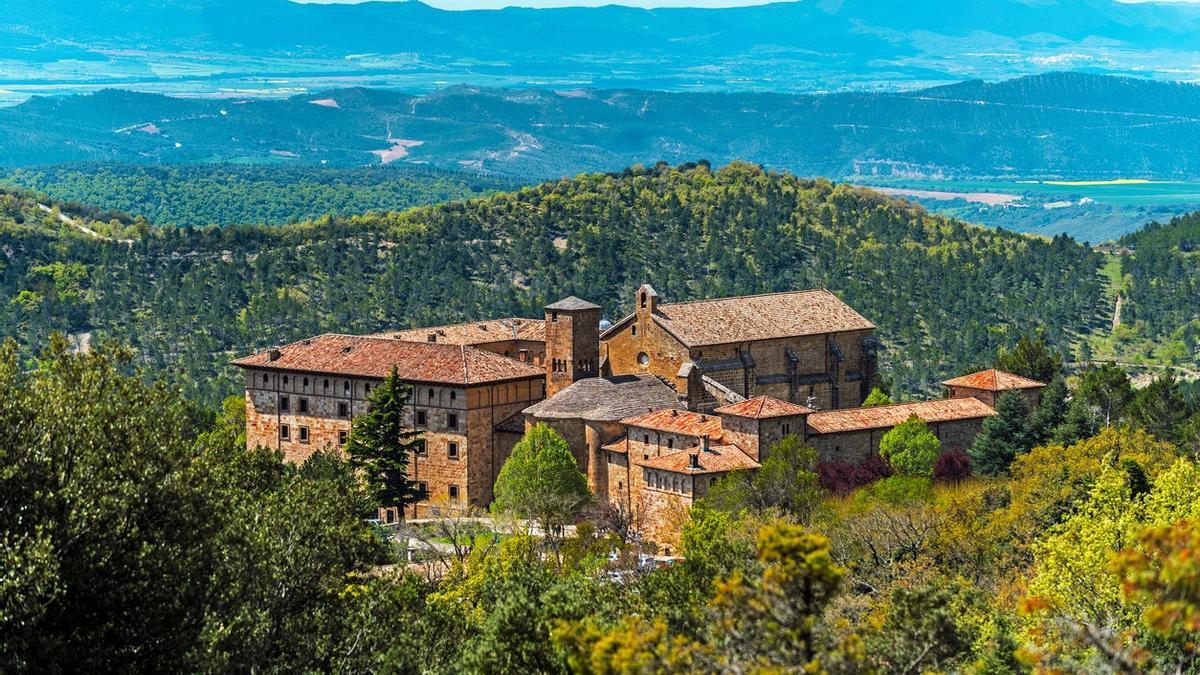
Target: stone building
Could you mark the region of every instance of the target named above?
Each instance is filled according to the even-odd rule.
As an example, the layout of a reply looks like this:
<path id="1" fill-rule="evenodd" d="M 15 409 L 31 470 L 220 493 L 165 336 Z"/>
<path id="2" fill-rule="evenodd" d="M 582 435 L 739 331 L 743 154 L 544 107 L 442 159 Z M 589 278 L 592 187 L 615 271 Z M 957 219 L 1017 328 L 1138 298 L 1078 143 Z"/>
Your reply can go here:
<path id="1" fill-rule="evenodd" d="M 545 355 L 545 324 L 542 319 L 520 318 L 514 317 L 431 327 L 380 332 L 372 336 L 412 342 L 424 342 L 465 346 L 471 346 L 531 364 L 542 366 Z"/>
<path id="2" fill-rule="evenodd" d="M 646 284 L 636 292 L 634 312 L 600 334 L 602 369 L 611 375 L 649 373 L 670 381 L 685 399 L 690 410 L 711 410 L 724 404 L 763 395 L 819 409 L 835 409 L 860 405 L 874 385 L 877 373 L 875 326 L 827 290 L 813 290 L 663 304 L 654 289 Z"/>
<path id="3" fill-rule="evenodd" d="M 250 447 L 265 446 L 282 452 L 286 461 L 301 462 L 319 449 L 341 449 L 346 443 L 353 418 L 366 412 L 370 393 L 395 367 L 401 380 L 412 387 L 407 413 L 411 427 L 421 432 L 422 448 L 411 458 L 410 478 L 426 486 L 430 501 L 482 505 L 491 503 L 494 480 L 520 434 L 506 429 L 524 408 L 544 398 L 545 376 L 542 368 L 475 347 L 435 342 L 410 342 L 387 338 L 326 334 L 233 361 L 244 370 L 246 390 L 247 442 Z M 415 515 L 425 515 L 427 503 L 416 507 Z M 396 518 L 392 511 L 384 517 Z"/>
<path id="4" fill-rule="evenodd" d="M 966 450 L 982 428 L 983 420 L 996 414 L 992 407 L 974 398 L 935 400 L 832 411 L 815 412 L 807 416 L 804 440 L 816 449 L 822 459 L 845 462 L 857 462 L 877 452 L 883 435 L 894 427 L 915 416 L 923 420 L 940 440 L 944 450 Z"/>
<path id="5" fill-rule="evenodd" d="M 997 369 L 990 369 L 947 380 L 943 384 L 949 390 L 949 397 L 953 399 L 974 398 L 994 407 L 999 396 L 1005 391 L 1019 391 L 1025 396 L 1027 404 L 1032 411 L 1040 404 L 1041 393 L 1047 384 Z"/>

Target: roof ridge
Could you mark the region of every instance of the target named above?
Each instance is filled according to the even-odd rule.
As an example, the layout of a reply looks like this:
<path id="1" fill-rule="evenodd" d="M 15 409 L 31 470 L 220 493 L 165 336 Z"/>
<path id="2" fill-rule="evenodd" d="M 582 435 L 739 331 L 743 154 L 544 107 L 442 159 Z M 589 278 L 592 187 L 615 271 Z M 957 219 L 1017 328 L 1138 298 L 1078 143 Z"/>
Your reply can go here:
<path id="1" fill-rule="evenodd" d="M 844 413 L 854 411 L 860 411 L 875 410 L 933 403 L 968 401 L 974 400 L 979 401 L 971 397 L 965 397 L 963 398 L 943 398 L 927 399 L 916 401 L 911 401 L 869 406 L 860 406 L 844 408 L 838 408 L 822 410 L 815 410 L 810 414 Z"/>
<path id="2" fill-rule="evenodd" d="M 724 297 L 665 303 L 658 305 L 659 309 L 675 306 L 690 305 L 705 303 L 747 299 L 752 298 L 766 297 L 784 295 L 794 295 L 810 293 L 827 293 L 835 295 L 825 287 L 816 287 L 814 288 L 741 295 L 729 296 Z"/>

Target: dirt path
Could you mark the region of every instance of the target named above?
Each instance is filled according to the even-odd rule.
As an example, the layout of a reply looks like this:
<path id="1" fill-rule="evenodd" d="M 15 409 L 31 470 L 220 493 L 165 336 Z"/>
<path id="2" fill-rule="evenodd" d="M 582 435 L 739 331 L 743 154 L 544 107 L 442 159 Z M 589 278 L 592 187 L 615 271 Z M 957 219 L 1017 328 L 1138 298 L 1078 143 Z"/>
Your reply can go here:
<path id="1" fill-rule="evenodd" d="M 130 245 L 134 243 L 132 239 L 116 239 L 104 236 L 80 222 L 60 212 L 58 215 L 59 220 L 65 224 L 69 225 L 94 238 L 103 240 L 114 241 L 125 244 Z M 45 204 L 37 203 L 38 208 L 47 213 L 52 213 L 53 209 Z"/>
<path id="2" fill-rule="evenodd" d="M 1119 294 L 1117 294 L 1111 329 L 1113 332 L 1121 323 L 1121 316 L 1123 301 L 1123 297 Z"/>

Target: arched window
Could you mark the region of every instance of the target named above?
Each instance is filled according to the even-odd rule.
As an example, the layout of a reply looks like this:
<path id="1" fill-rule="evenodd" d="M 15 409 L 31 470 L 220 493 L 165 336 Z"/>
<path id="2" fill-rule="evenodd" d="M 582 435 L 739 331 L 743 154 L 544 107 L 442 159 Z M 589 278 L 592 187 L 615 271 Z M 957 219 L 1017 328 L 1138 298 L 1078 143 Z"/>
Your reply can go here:
<path id="1" fill-rule="evenodd" d="M 647 367 L 650 361 L 648 354 L 644 352 L 638 354 L 638 363 L 643 367 Z"/>
<path id="2" fill-rule="evenodd" d="M 264 373 L 262 377 L 263 377 L 263 383 L 264 385 L 269 383 L 269 377 L 268 375 Z"/>
<path id="3" fill-rule="evenodd" d="M 428 400 L 432 401 L 434 399 L 435 393 L 434 395 L 434 391 L 431 387 L 427 392 L 427 396 Z"/>
<path id="4" fill-rule="evenodd" d="M 309 378 L 304 376 L 303 381 L 303 387 L 306 388 L 309 386 Z"/>
<path id="5" fill-rule="evenodd" d="M 323 382 L 323 388 L 324 390 L 328 390 L 330 386 L 330 381 L 327 377 Z"/>
<path id="6" fill-rule="evenodd" d="M 456 393 L 455 391 L 451 391 L 449 396 L 452 401 L 456 400 Z"/>
<path id="7" fill-rule="evenodd" d="M 285 385 L 289 384 L 289 377 L 285 375 L 282 379 L 283 384 Z"/>
<path id="8" fill-rule="evenodd" d="M 640 305 L 643 309 L 647 306 L 647 293 L 643 291 L 640 295 Z"/>
<path id="9" fill-rule="evenodd" d="M 351 385 L 349 381 L 347 380 L 348 381 L 344 381 L 344 393 L 349 394 L 351 390 Z"/>

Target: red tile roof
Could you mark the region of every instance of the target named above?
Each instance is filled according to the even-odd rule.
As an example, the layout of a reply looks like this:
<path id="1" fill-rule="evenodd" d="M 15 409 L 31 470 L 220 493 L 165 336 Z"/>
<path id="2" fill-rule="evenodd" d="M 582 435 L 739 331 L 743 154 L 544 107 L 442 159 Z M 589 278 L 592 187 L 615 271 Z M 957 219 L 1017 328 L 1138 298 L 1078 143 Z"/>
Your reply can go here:
<path id="1" fill-rule="evenodd" d="M 720 439 L 722 432 L 722 426 L 720 417 L 683 410 L 671 409 L 650 412 L 621 420 L 626 426 L 630 426 L 666 432 L 699 437 L 707 436 L 714 440 Z"/>
<path id="2" fill-rule="evenodd" d="M 984 418 L 997 414 L 992 408 L 975 398 L 945 399 L 860 408 L 820 411 L 810 414 L 807 418 L 807 425 L 811 433 L 822 434 L 894 427 L 914 415 L 929 423 Z"/>
<path id="3" fill-rule="evenodd" d="M 746 342 L 788 337 L 874 329 L 874 325 L 828 290 L 807 290 L 790 292 L 658 305 L 652 318 L 687 347 Z"/>
<path id="4" fill-rule="evenodd" d="M 375 337 L 327 334 L 279 347 L 277 359 L 271 359 L 272 349 L 236 360 L 232 363 L 238 367 L 297 371 L 383 379 L 395 365 L 400 377 L 403 381 L 466 385 L 522 379 L 545 376 L 543 369 L 473 347 L 433 343 L 411 342 Z"/>
<path id="5" fill-rule="evenodd" d="M 545 341 L 545 319 L 515 318 L 497 319 L 431 327 L 384 331 L 370 337 L 388 338 L 416 342 L 432 342 L 459 345 L 475 345 L 514 340 Z"/>
<path id="6" fill-rule="evenodd" d="M 635 464 L 648 468 L 678 473 L 691 474 L 722 473 L 738 470 L 760 468 L 759 464 L 734 445 L 711 445 L 707 451 L 701 451 L 697 453 L 698 462 L 701 468 L 697 469 L 691 466 L 692 451 L 684 450 L 646 460 L 635 460 Z"/>
<path id="7" fill-rule="evenodd" d="M 737 403 L 717 408 L 714 412 L 723 415 L 728 415 L 756 419 L 801 415 L 815 412 L 808 408 L 768 396 L 760 396 Z"/>
<path id="8" fill-rule="evenodd" d="M 621 454 L 628 454 L 628 437 L 621 437 L 621 438 L 611 443 L 602 446 L 602 449 Z"/>
<path id="9" fill-rule="evenodd" d="M 1025 389 L 1045 387 L 1045 383 L 996 369 L 991 369 L 970 374 L 944 381 L 943 384 L 948 387 L 959 387 L 997 392 L 1018 389 Z"/>

